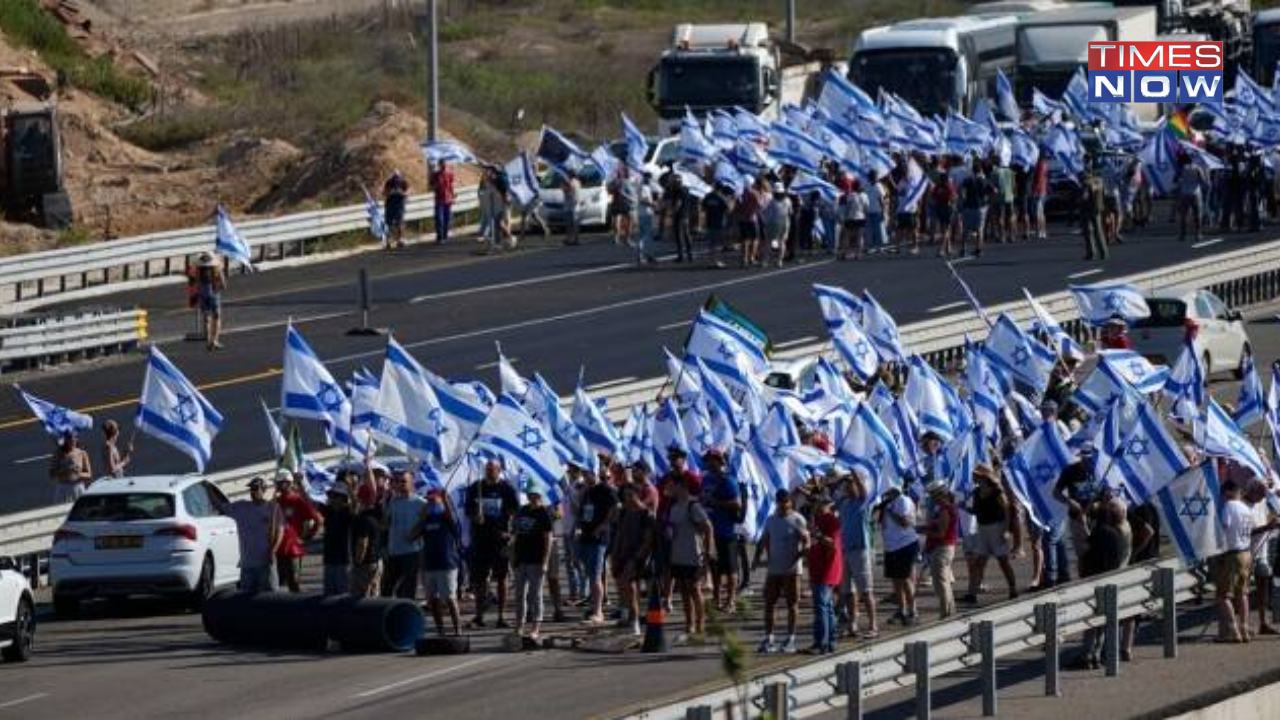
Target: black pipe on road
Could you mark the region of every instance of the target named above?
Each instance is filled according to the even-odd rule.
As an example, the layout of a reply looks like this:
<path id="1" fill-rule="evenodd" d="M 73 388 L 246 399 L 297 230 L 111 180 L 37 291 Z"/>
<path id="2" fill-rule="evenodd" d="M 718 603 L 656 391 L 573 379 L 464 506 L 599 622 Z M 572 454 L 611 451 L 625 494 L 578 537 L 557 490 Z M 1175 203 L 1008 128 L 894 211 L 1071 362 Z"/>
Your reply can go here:
<path id="1" fill-rule="evenodd" d="M 227 645 L 322 651 L 334 640 L 344 652 L 400 652 L 412 649 L 425 628 L 425 619 L 419 607 L 411 601 L 399 599 L 336 597 L 274 593 L 250 594 L 224 590 L 209 598 L 202 607 L 202 621 L 206 634 Z"/>

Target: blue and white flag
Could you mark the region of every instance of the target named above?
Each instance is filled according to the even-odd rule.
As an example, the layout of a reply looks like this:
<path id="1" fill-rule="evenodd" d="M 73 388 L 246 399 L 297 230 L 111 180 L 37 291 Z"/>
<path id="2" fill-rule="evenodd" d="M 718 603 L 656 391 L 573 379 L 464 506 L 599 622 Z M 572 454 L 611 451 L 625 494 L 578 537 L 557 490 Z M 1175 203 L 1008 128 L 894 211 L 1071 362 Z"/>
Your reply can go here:
<path id="1" fill-rule="evenodd" d="M 511 361 L 499 350 L 498 367 L 501 393 L 507 394 L 522 400 L 530 392 L 530 383 L 516 371 Z"/>
<path id="2" fill-rule="evenodd" d="M 1206 376 L 1194 344 L 1190 339 L 1185 339 L 1179 355 L 1166 380 L 1163 395 L 1172 400 L 1171 415 L 1182 422 L 1190 424 L 1198 417 L 1207 397 Z"/>
<path id="3" fill-rule="evenodd" d="M 1156 195 L 1161 197 L 1170 195 L 1174 192 L 1179 168 L 1176 155 L 1177 141 L 1167 130 L 1163 129 L 1151 136 L 1140 152 L 1139 156 L 1142 163 L 1144 176 L 1149 182 Z"/>
<path id="4" fill-rule="evenodd" d="M 1167 366 L 1154 364 L 1141 354 L 1130 350 L 1103 350 L 1098 353 L 1099 363 L 1104 363 L 1114 369 L 1116 375 L 1141 394 L 1150 395 L 1163 389 L 1166 385 L 1169 374 Z"/>
<path id="5" fill-rule="evenodd" d="M 981 427 L 985 438 L 992 441 L 996 438 L 999 428 L 999 416 L 1005 405 L 1005 399 L 1012 388 L 1008 375 L 987 357 L 986 352 L 967 343 L 966 352 L 965 382 L 973 408 L 974 419 Z"/>
<path id="6" fill-rule="evenodd" d="M 788 125 L 776 122 L 771 127 L 769 141 L 769 156 L 778 162 L 812 173 L 819 173 L 822 160 L 826 153 L 824 148 L 803 132 Z"/>
<path id="7" fill-rule="evenodd" d="M 869 498 L 872 503 L 891 487 L 901 487 L 903 475 L 907 472 L 907 463 L 901 455 L 892 433 L 867 403 L 859 403 L 845 433 L 836 449 L 836 457 L 840 462 L 861 473 L 867 482 Z"/>
<path id="8" fill-rule="evenodd" d="M 948 259 L 945 262 L 953 278 L 959 286 L 966 298 L 968 302 L 980 319 L 990 328 L 993 324 L 980 302 L 970 287 L 959 274 L 952 263 Z"/>
<path id="9" fill-rule="evenodd" d="M 350 400 L 340 385 L 296 329 L 289 325 L 286 331 L 283 360 L 281 410 L 282 416 L 323 422 L 328 441 L 353 449 L 363 455 L 368 447 L 366 433 L 353 430 L 353 410 Z"/>
<path id="10" fill-rule="evenodd" d="M 591 152 L 591 162 L 600 170 L 601 176 L 607 179 L 611 179 L 617 174 L 620 164 L 618 160 L 607 145 L 601 145 Z"/>
<path id="11" fill-rule="evenodd" d="M 673 448 L 682 450 L 687 454 L 691 454 L 690 444 L 684 434 L 679 412 L 674 402 L 669 397 L 659 405 L 653 416 L 650 439 L 655 475 L 660 476 L 667 473 L 672 469 L 667 454 Z M 691 465 L 696 465 L 696 456 L 688 458 Z"/>
<path id="12" fill-rule="evenodd" d="M 1084 158 L 1077 132 L 1062 125 L 1057 125 L 1048 134 L 1043 143 L 1044 148 L 1061 166 L 1064 174 L 1069 181 L 1078 184 L 1080 175 L 1084 170 Z"/>
<path id="13" fill-rule="evenodd" d="M 381 205 L 367 188 L 362 188 L 364 195 L 370 235 L 376 238 L 385 246 L 389 237 L 389 230 L 382 211 Z"/>
<path id="14" fill-rule="evenodd" d="M 1213 398 L 1209 396 L 1205 410 L 1194 429 L 1195 441 L 1205 455 L 1225 457 L 1254 472 L 1257 478 L 1268 478 L 1267 467 L 1242 431 Z"/>
<path id="15" fill-rule="evenodd" d="M 621 454 L 621 444 L 617 429 L 605 416 L 602 407 L 588 395 L 585 389 L 579 385 L 575 392 L 575 400 L 571 413 L 572 420 L 592 453 L 606 455 L 612 458 L 619 458 Z"/>
<path id="16" fill-rule="evenodd" d="M 1011 83 L 1001 69 L 997 68 L 996 83 L 997 105 L 1001 113 L 1007 121 L 1018 122 L 1021 116 Z"/>
<path id="17" fill-rule="evenodd" d="M 771 366 L 760 341 L 736 326 L 704 310 L 700 310 L 686 343 L 686 357 L 695 357 L 703 360 L 709 368 L 725 378 L 742 382 L 741 377 L 744 368 L 749 372 L 757 375 L 766 373 Z"/>
<path id="18" fill-rule="evenodd" d="M 205 398 L 199 390 L 153 345 L 149 351 L 147 368 L 135 421 L 137 429 L 171 446 L 192 458 L 199 472 L 203 472 L 211 457 L 212 444 L 223 423 L 223 417 Z"/>
<path id="19" fill-rule="evenodd" d="M 1068 508 L 1054 497 L 1054 488 L 1061 474 L 1072 461 L 1071 453 L 1054 422 L 1044 422 L 1027 438 L 1009 462 L 1008 469 L 1011 489 L 1027 509 L 1032 520 L 1043 528 L 1063 521 L 1066 517 Z"/>
<path id="20" fill-rule="evenodd" d="M 1060 358 L 1082 361 L 1084 357 L 1084 351 L 1072 336 L 1065 331 L 1048 310 L 1041 305 L 1024 286 L 1023 292 L 1036 318 L 1035 328 L 1037 332 L 1042 333 L 1047 337 L 1051 347 L 1055 350 Z"/>
<path id="21" fill-rule="evenodd" d="M 558 497 L 558 485 L 564 466 L 555 449 L 555 443 L 541 423 L 529 415 L 518 400 L 503 392 L 475 438 L 476 449 L 499 455 L 507 467 L 515 469 L 520 491 L 536 490 L 549 499 Z"/>
<path id="22" fill-rule="evenodd" d="M 1256 369 L 1254 357 L 1251 351 L 1246 350 L 1243 365 L 1243 378 L 1233 418 L 1239 427 L 1246 430 L 1255 424 L 1263 420 L 1266 412 L 1266 399 L 1260 379 Z"/>
<path id="23" fill-rule="evenodd" d="M 746 426 L 745 412 L 716 374 L 709 369 L 701 359 L 694 358 L 704 392 L 704 401 L 709 411 L 712 431 L 716 439 L 716 444 L 723 449 L 730 447 Z"/>
<path id="24" fill-rule="evenodd" d="M 906 352 L 895 319 L 875 299 L 868 289 L 862 292 L 863 309 L 862 320 L 862 328 L 875 345 L 882 358 L 887 362 L 905 360 Z"/>
<path id="25" fill-rule="evenodd" d="M 649 465 L 650 461 L 648 455 L 648 417 L 646 409 L 640 405 L 633 405 L 619 433 L 620 446 L 622 452 L 621 459 L 629 465 L 642 461 Z"/>
<path id="26" fill-rule="evenodd" d="M 682 162 L 697 166 L 711 164 L 719 154 L 719 148 L 707 138 L 699 124 L 687 108 L 686 113 L 681 125 L 679 140 L 679 157 Z"/>
<path id="27" fill-rule="evenodd" d="M 862 117 L 870 115 L 878 116 L 880 112 L 874 101 L 863 91 L 834 69 L 830 69 L 822 76 L 822 90 L 817 103 L 837 124 L 847 127 L 853 127 L 859 124 Z"/>
<path id="28" fill-rule="evenodd" d="M 427 380 L 435 394 L 435 399 L 441 410 L 436 434 L 441 446 L 441 452 L 446 464 L 451 464 L 460 458 L 483 424 L 495 401 L 490 391 L 479 383 L 452 383 L 429 371 L 425 371 Z"/>
<path id="29" fill-rule="evenodd" d="M 697 358 L 686 357 L 683 361 L 664 347 L 663 349 L 669 378 L 673 388 L 672 393 L 678 405 L 684 405 L 698 401 L 702 394 L 702 374 L 697 372 Z"/>
<path id="30" fill-rule="evenodd" d="M 478 160 L 472 151 L 462 143 L 451 140 L 424 142 L 421 147 L 429 169 L 434 170 L 439 162 L 463 164 L 478 164 Z"/>
<path id="31" fill-rule="evenodd" d="M 56 438 L 60 438 L 68 434 L 75 434 L 92 429 L 93 425 L 92 417 L 41 399 L 26 392 L 15 386 L 25 403 L 36 418 L 42 425 L 46 433 Z"/>
<path id="32" fill-rule="evenodd" d="M 1220 484 L 1214 460 L 1209 459 L 1185 472 L 1158 493 L 1157 502 L 1165 533 L 1172 539 L 1180 557 L 1190 565 L 1218 555 L 1226 549 L 1225 539 L 1220 520 L 1222 508 Z"/>
<path id="33" fill-rule="evenodd" d="M 366 427 L 371 423 L 378 393 L 379 383 L 379 378 L 363 367 L 354 372 L 352 378 L 347 384 L 352 410 L 352 428 Z"/>
<path id="34" fill-rule="evenodd" d="M 285 455 L 287 448 L 287 444 L 284 436 L 273 414 L 268 407 L 265 401 L 260 398 L 260 402 L 272 447 L 273 457 L 277 459 L 281 458 Z"/>
<path id="35" fill-rule="evenodd" d="M 811 287 L 813 294 L 818 302 L 828 329 L 834 329 L 846 322 L 849 317 L 860 323 L 863 310 L 863 302 L 851 292 L 840 287 L 814 283 Z"/>
<path id="36" fill-rule="evenodd" d="M 920 433 L 932 431 L 946 442 L 954 438 L 957 433 L 953 421 L 949 394 L 945 388 L 946 382 L 919 355 L 913 355 L 908 359 L 909 377 L 902 397 L 910 407 L 918 420 Z"/>
<path id="37" fill-rule="evenodd" d="M 228 212 L 224 206 L 219 205 L 216 212 L 215 229 L 215 251 L 224 256 L 239 263 L 248 269 L 253 270 L 250 248 L 231 219 Z"/>
<path id="38" fill-rule="evenodd" d="M 907 164 L 907 170 L 903 182 L 899 185 L 897 198 L 898 204 L 896 212 L 900 215 L 915 213 L 930 186 L 928 178 L 919 164 L 911 157 Z"/>
<path id="39" fill-rule="evenodd" d="M 440 431 L 445 425 L 444 414 L 429 381 L 429 373 L 393 338 L 389 338 L 377 397 L 369 426 L 370 430 L 376 438 L 416 459 L 433 458 L 443 463 L 447 461 L 440 440 Z"/>
<path id="40" fill-rule="evenodd" d="M 1136 391 L 1117 371 L 1110 363 L 1100 360 L 1092 372 L 1079 387 L 1073 397 L 1075 403 L 1091 415 L 1097 415 L 1101 413 L 1119 398 L 1132 395 L 1136 397 Z"/>
<path id="41" fill-rule="evenodd" d="M 835 186 L 810 174 L 802 172 L 794 179 L 789 189 L 790 193 L 801 198 L 806 198 L 816 192 L 823 199 L 833 204 L 838 200 L 839 192 Z"/>
<path id="42" fill-rule="evenodd" d="M 1032 104 L 1033 110 L 1036 114 L 1047 117 L 1064 112 L 1065 108 L 1059 101 L 1056 101 L 1043 94 L 1038 88 L 1033 88 L 1032 93 Z"/>
<path id="43" fill-rule="evenodd" d="M 880 363 L 880 357 L 876 348 L 853 319 L 849 317 L 847 321 L 830 330 L 834 346 L 850 369 L 865 383 L 876 376 Z"/>
<path id="44" fill-rule="evenodd" d="M 1162 423 L 1154 408 L 1149 403 L 1141 402 L 1132 414 L 1122 411 L 1120 403 L 1113 408 L 1103 426 L 1103 444 L 1099 448 L 1100 454 L 1110 459 L 1109 467 L 1103 467 L 1098 477 L 1109 482 L 1121 481 L 1139 503 L 1145 502 L 1191 466 Z"/>
<path id="45" fill-rule="evenodd" d="M 1012 131 L 1009 136 L 1010 150 L 1010 164 L 1030 172 L 1039 161 L 1040 151 L 1038 142 L 1030 133 L 1023 129 L 1017 128 Z"/>
<path id="46" fill-rule="evenodd" d="M 562 134 L 553 128 L 543 125 L 536 155 L 551 164 L 563 168 L 572 173 L 577 173 L 590 158 L 589 154 L 584 151 Z"/>
<path id="47" fill-rule="evenodd" d="M 706 133 L 719 150 L 726 152 L 730 150 L 735 146 L 740 135 L 736 122 L 733 117 L 723 110 L 714 110 L 707 116 L 707 123 L 710 127 Z"/>
<path id="48" fill-rule="evenodd" d="M 649 149 L 648 139 L 645 135 L 624 112 L 620 114 L 627 153 L 627 162 L 634 169 L 638 170 L 642 169 Z"/>
<path id="49" fill-rule="evenodd" d="M 1079 309 L 1082 319 L 1095 326 L 1102 326 L 1113 316 L 1117 315 L 1129 322 L 1150 317 L 1150 310 L 1145 298 L 1137 287 L 1131 284 L 1108 284 L 1106 285 L 1070 285 L 1069 289 Z"/>
<path id="50" fill-rule="evenodd" d="M 729 462 L 732 475 L 746 492 L 748 505 L 744 508 L 743 531 L 754 543 L 761 537 L 766 520 L 773 511 L 775 490 L 767 472 L 762 466 L 755 454 L 746 450 L 734 452 Z"/>
<path id="51" fill-rule="evenodd" d="M 991 328 L 985 343 L 986 354 L 999 369 L 1007 375 L 1031 388 L 1037 396 L 1044 393 L 1056 359 L 1056 353 L 1027 335 L 1006 315 L 1002 313 Z"/>
<path id="52" fill-rule="evenodd" d="M 560 405 L 558 394 L 540 374 L 535 373 L 530 386 L 530 391 L 523 401 L 523 406 L 530 416 L 542 422 L 551 435 L 556 447 L 556 451 L 563 462 L 571 462 L 580 467 L 594 471 L 598 470 L 598 458 L 591 450 L 569 415 Z"/>
<path id="53" fill-rule="evenodd" d="M 524 209 L 528 207 L 539 197 L 539 186 L 531 161 L 526 153 L 521 153 L 504 165 L 504 173 L 507 179 L 509 191 L 516 204 Z"/>

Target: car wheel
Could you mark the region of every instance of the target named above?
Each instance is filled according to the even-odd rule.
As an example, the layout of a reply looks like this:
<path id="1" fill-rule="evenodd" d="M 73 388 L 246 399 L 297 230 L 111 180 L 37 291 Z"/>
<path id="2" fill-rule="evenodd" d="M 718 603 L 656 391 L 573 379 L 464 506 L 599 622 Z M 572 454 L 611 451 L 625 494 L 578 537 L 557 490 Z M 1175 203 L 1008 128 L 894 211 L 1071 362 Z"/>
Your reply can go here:
<path id="1" fill-rule="evenodd" d="M 202 566 L 197 585 L 192 591 L 189 600 L 190 606 L 195 610 L 199 611 L 202 607 L 205 600 L 214 592 L 214 562 L 212 557 L 206 556 Z"/>
<path id="2" fill-rule="evenodd" d="M 1243 380 L 1245 373 L 1245 362 L 1251 353 L 1251 347 L 1248 343 L 1242 344 L 1239 362 L 1233 371 L 1233 375 L 1236 380 Z"/>
<path id="3" fill-rule="evenodd" d="M 30 658 L 34 648 L 35 626 L 35 616 L 34 609 L 30 600 L 24 598 L 19 605 L 15 621 L 13 644 L 3 649 L 0 653 L 7 662 L 25 662 Z"/>
<path id="4" fill-rule="evenodd" d="M 55 593 L 53 597 L 53 603 L 55 616 L 61 619 L 67 619 L 76 617 L 79 613 L 80 607 L 80 598 L 61 595 Z"/>

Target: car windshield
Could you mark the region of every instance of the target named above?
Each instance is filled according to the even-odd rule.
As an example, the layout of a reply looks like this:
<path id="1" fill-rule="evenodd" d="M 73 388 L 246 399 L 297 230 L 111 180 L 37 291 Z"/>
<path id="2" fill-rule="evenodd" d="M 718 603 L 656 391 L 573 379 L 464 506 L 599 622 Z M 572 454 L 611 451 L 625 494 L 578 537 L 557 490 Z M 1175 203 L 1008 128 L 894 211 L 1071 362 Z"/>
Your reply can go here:
<path id="1" fill-rule="evenodd" d="M 68 520 L 83 522 L 111 522 L 156 520 L 170 518 L 175 514 L 174 498 L 171 494 L 157 493 L 120 493 L 118 494 L 88 495 L 79 498 L 71 509 Z"/>
<path id="2" fill-rule="evenodd" d="M 893 93 L 909 103 L 923 115 L 946 115 L 949 110 L 959 109 L 956 94 L 957 56 L 949 50 L 914 49 L 916 50 L 901 50 L 867 51 L 855 55 L 850 65 L 850 79 L 873 97 L 881 90 Z"/>
<path id="3" fill-rule="evenodd" d="M 1280 23 L 1254 26 L 1254 76 L 1258 83 L 1265 87 L 1270 87 L 1273 82 L 1276 64 L 1280 59 Z"/>
<path id="4" fill-rule="evenodd" d="M 1186 315 L 1186 305 L 1183 301 L 1174 299 L 1154 299 L 1148 298 L 1147 302 L 1150 313 L 1149 317 L 1134 321 L 1133 327 L 1140 328 L 1178 327 L 1183 325 Z"/>
<path id="5" fill-rule="evenodd" d="M 1100 25 L 1054 25 L 1038 27 L 1034 26 L 1022 28 L 1018 40 L 1018 61 L 1020 65 L 1062 64 L 1069 63 L 1085 64 L 1088 59 L 1089 42 L 1104 42 L 1108 40 L 1107 29 Z"/>
<path id="6" fill-rule="evenodd" d="M 727 107 L 740 106 L 753 110 L 759 104 L 760 80 L 758 66 L 754 58 L 742 55 L 741 57 L 685 59 L 669 58 L 661 62 L 657 89 L 659 102 L 662 107 L 677 110 L 682 116 L 685 106 L 702 107 Z"/>

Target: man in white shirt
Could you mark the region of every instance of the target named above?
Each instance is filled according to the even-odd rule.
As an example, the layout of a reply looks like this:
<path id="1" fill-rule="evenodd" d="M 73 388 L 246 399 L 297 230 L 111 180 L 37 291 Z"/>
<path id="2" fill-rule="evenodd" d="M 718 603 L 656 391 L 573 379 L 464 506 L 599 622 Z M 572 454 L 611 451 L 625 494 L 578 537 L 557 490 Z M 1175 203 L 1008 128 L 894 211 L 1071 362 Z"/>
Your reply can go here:
<path id="1" fill-rule="evenodd" d="M 1248 642 L 1248 605 L 1247 592 L 1251 562 L 1250 550 L 1254 526 L 1254 513 L 1241 499 L 1241 488 L 1236 481 L 1229 479 L 1221 484 L 1224 503 L 1222 514 L 1224 537 L 1224 552 L 1216 557 L 1215 580 L 1219 619 L 1219 642 L 1236 643 Z"/>
<path id="2" fill-rule="evenodd" d="M 889 623 L 899 622 L 906 626 L 916 623 L 916 608 L 915 591 L 913 582 L 915 561 L 919 551 L 918 536 L 916 530 L 916 506 L 909 496 L 897 488 L 892 488 L 886 492 L 884 501 L 881 505 L 885 576 L 891 581 L 899 608 Z"/>
<path id="3" fill-rule="evenodd" d="M 1252 569 L 1256 591 L 1255 603 L 1259 620 L 1258 635 L 1277 635 L 1277 630 L 1267 621 L 1274 571 L 1273 559 L 1277 530 L 1280 526 L 1280 502 L 1262 481 L 1253 481 L 1248 486 L 1244 499 L 1250 507 L 1253 514 L 1254 527 L 1251 539 L 1250 552 L 1252 559 Z"/>

